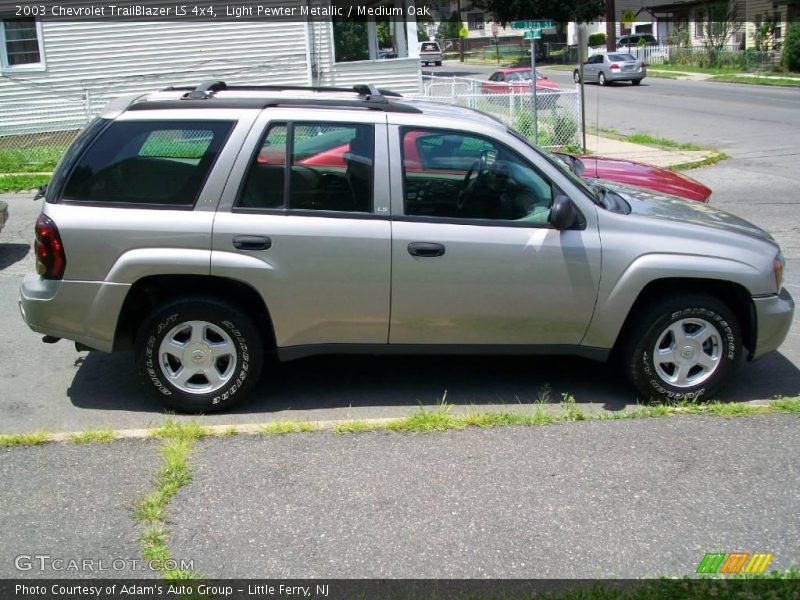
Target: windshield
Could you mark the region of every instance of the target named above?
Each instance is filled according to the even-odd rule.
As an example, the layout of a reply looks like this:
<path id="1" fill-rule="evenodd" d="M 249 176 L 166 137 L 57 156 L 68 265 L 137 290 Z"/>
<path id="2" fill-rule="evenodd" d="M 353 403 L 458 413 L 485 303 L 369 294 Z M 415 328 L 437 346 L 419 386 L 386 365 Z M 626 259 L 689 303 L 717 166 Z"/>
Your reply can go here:
<path id="1" fill-rule="evenodd" d="M 594 189 L 588 185 L 583 179 L 575 175 L 569 167 L 565 163 L 534 145 L 520 133 L 507 126 L 507 131 L 550 163 L 561 171 L 574 185 L 582 190 L 594 203 L 602 206 L 600 199 Z"/>

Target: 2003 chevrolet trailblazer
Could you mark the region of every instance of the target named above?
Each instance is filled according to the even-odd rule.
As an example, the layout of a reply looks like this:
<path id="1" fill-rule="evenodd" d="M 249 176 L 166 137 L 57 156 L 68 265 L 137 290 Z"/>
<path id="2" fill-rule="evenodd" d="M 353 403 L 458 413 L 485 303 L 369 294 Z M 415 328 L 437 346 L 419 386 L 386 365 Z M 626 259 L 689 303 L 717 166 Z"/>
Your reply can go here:
<path id="1" fill-rule="evenodd" d="M 686 398 L 712 394 L 731 374 L 742 353 L 753 360 L 779 347 L 787 333 L 795 305 L 782 284 L 783 259 L 775 240 L 756 226 L 708 206 L 609 183 L 587 183 L 496 120 L 466 109 L 407 99 L 363 85 L 352 90 L 229 86 L 208 82 L 195 89 L 174 89 L 115 101 L 74 141 L 54 173 L 36 229 L 37 272 L 24 279 L 19 305 L 32 330 L 105 352 L 133 348 L 143 379 L 168 406 L 189 411 L 223 410 L 247 394 L 259 378 L 265 354 L 274 351 L 281 361 L 321 353 L 572 353 L 604 361 L 613 354 L 643 397 Z M 342 166 L 321 165 L 311 157 L 348 143 Z"/>

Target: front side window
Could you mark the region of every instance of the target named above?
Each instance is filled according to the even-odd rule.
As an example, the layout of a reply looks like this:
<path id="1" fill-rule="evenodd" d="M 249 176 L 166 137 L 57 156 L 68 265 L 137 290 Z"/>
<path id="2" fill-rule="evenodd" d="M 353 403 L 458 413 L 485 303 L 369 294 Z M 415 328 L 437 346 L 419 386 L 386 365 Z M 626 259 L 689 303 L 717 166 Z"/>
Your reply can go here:
<path id="1" fill-rule="evenodd" d="M 361 15 L 359 20 L 348 17 L 350 4 L 339 3 L 343 9 L 343 17 L 332 17 L 335 62 L 347 62 L 408 57 L 408 41 L 406 33 L 406 5 L 404 0 L 391 0 L 378 6 L 370 4 L 360 7 L 353 5 L 352 10 L 367 9 L 378 11 L 378 16 Z M 335 7 L 337 2 L 331 2 Z"/>
<path id="2" fill-rule="evenodd" d="M 40 25 L 34 18 L 15 18 L 11 19 L 3 19 L 0 23 L 0 61 L 3 70 L 20 70 L 36 68 L 40 68 L 44 66 L 42 37 Z"/>
<path id="3" fill-rule="evenodd" d="M 550 181 L 541 174 L 519 155 L 505 146 L 489 139 L 464 133 L 409 128 L 404 130 L 402 139 L 405 215 L 412 216 L 483 220 L 502 220 L 524 222 L 534 225 L 547 223 L 553 197 L 553 187 Z"/>
<path id="4" fill-rule="evenodd" d="M 76 163 L 65 185 L 63 200 L 100 203 L 143 204 L 189 207 L 193 206 L 208 175 L 234 123 L 229 121 L 118 121 L 108 126 Z"/>
<path id="5" fill-rule="evenodd" d="M 314 123 L 274 123 L 268 129 L 245 179 L 237 207 L 248 209 L 284 209 L 368 213 L 372 212 L 372 197 L 374 182 L 374 131 L 372 125 L 364 124 Z"/>

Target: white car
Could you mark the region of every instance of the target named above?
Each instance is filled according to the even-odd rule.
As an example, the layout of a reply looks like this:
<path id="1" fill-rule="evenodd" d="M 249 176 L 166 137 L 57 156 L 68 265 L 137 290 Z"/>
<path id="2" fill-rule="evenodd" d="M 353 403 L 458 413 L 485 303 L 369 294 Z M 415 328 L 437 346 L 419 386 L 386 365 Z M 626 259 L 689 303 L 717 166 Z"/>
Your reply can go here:
<path id="1" fill-rule="evenodd" d="M 431 63 L 435 64 L 435 66 L 441 66 L 442 62 L 442 51 L 438 41 L 419 42 L 419 49 L 420 63 L 426 66 Z"/>

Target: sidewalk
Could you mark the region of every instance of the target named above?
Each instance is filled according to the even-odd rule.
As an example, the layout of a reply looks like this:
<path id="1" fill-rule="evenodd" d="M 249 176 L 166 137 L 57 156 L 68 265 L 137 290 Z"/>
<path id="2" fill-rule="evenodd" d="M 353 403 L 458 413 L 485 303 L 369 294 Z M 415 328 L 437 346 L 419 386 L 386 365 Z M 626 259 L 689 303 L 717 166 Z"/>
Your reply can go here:
<path id="1" fill-rule="evenodd" d="M 587 133 L 586 139 L 587 153 L 609 158 L 628 160 L 645 163 L 665 168 L 697 162 L 701 162 L 718 154 L 712 150 L 691 151 L 685 150 L 667 150 L 658 148 L 605 137 Z"/>
<path id="2" fill-rule="evenodd" d="M 172 558 L 194 561 L 194 571 L 208 578 L 288 578 L 295 577 L 380 578 L 576 578 L 692 576 L 706 551 L 773 552 L 770 569 L 784 569 L 800 561 L 800 420 L 796 415 L 775 413 L 729 419 L 700 416 L 576 422 L 547 426 L 480 428 L 421 434 L 374 432 L 338 435 L 330 432 L 220 437 L 199 440 L 187 461 L 193 476 L 166 507 L 167 545 Z M 0 506 L 0 577 L 133 576 L 127 572 L 17 571 L 16 556 L 42 554 L 65 559 L 140 559 L 136 541 L 139 531 L 131 516 L 133 504 L 151 486 L 157 465 L 155 443 L 142 439 L 79 446 L 57 443 L 0 450 Z"/>

